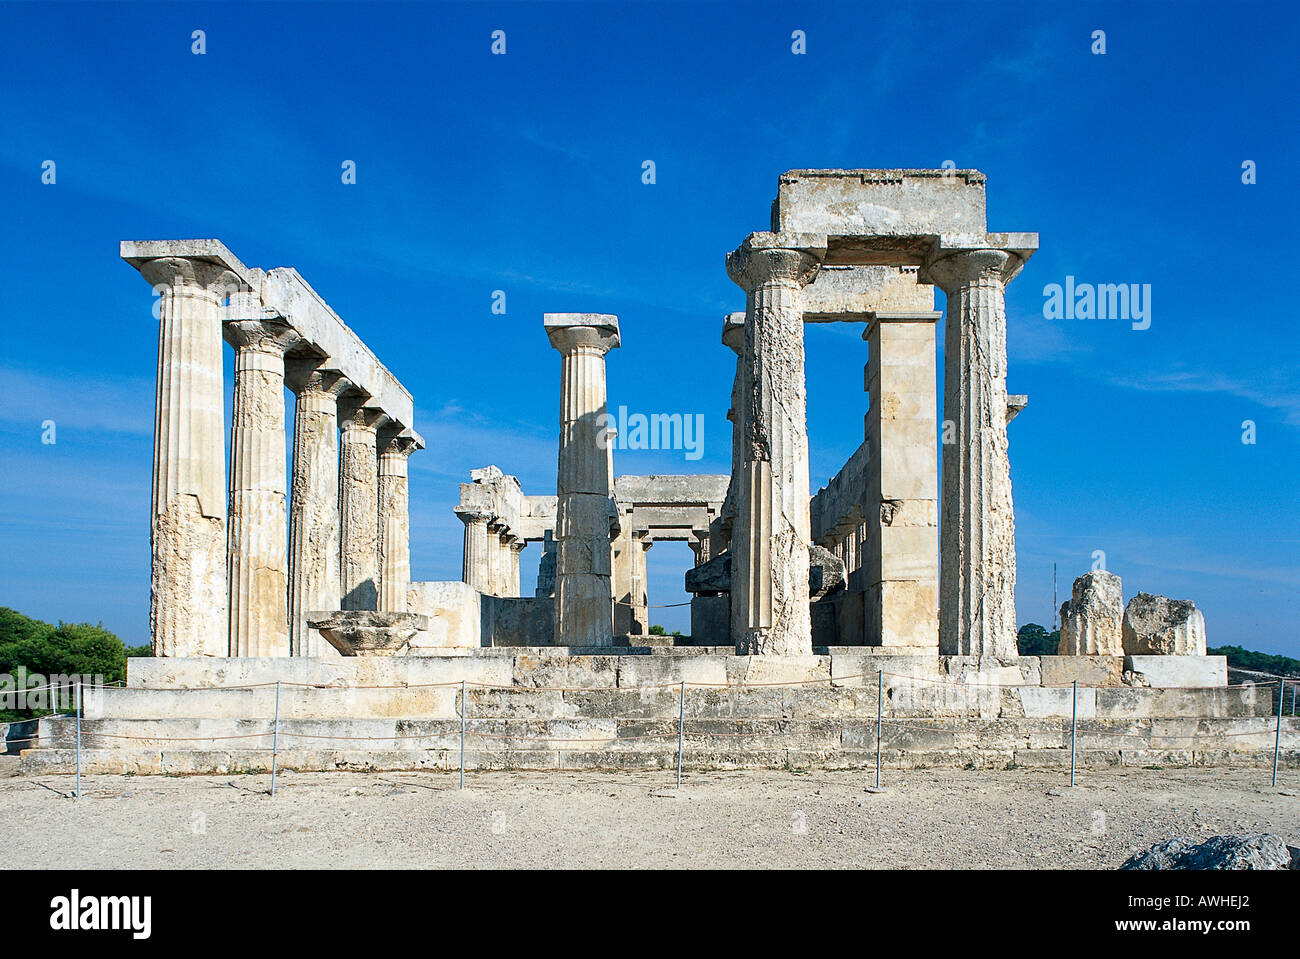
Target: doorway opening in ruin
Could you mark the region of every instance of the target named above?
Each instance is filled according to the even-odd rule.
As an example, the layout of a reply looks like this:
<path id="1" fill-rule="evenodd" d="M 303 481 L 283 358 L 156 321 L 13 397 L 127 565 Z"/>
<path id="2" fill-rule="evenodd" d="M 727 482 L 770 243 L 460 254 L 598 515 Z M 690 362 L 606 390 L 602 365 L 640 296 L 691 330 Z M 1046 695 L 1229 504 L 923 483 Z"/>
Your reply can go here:
<path id="1" fill-rule="evenodd" d="M 662 626 L 666 633 L 680 632 L 684 637 L 691 632 L 690 595 L 685 592 L 684 579 L 686 572 L 695 565 L 695 556 L 687 542 L 657 540 L 646 553 L 648 617 L 650 626 Z"/>

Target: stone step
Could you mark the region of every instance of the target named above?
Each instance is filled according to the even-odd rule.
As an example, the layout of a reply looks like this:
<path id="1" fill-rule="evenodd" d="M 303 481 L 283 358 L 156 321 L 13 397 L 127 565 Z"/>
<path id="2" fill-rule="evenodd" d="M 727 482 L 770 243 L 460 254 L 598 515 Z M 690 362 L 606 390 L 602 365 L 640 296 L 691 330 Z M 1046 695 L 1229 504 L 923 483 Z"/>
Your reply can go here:
<path id="1" fill-rule="evenodd" d="M 527 750 L 661 751 L 675 748 L 679 729 L 677 719 L 602 718 L 531 719 L 493 717 L 466 720 L 467 745 L 473 748 Z M 1220 720 L 1088 720 L 1077 723 L 1076 744 L 1078 749 L 1271 750 L 1276 734 L 1276 721 L 1264 717 Z M 846 750 L 875 748 L 876 723 L 868 719 L 703 718 L 688 717 L 682 727 L 688 748 L 763 751 L 777 749 Z M 276 724 L 272 719 L 184 719 L 84 719 L 81 725 L 82 749 L 263 750 L 271 747 Z M 1070 722 L 1057 719 L 931 721 L 891 719 L 883 723 L 882 748 L 907 751 L 1069 749 Z M 382 750 L 405 749 L 460 749 L 460 719 L 370 719 L 281 719 L 278 729 L 281 747 Z M 39 721 L 37 750 L 76 748 L 76 719 L 67 717 Z M 1300 749 L 1300 718 L 1283 720 L 1282 747 Z"/>

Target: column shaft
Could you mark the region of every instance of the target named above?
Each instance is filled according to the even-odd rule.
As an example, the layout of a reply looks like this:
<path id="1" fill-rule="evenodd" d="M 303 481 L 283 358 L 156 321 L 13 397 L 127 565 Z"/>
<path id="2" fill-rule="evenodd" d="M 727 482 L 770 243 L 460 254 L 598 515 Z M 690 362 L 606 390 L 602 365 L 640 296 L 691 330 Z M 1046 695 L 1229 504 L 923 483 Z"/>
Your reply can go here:
<path id="1" fill-rule="evenodd" d="M 304 371 L 292 360 L 289 364 L 290 383 L 296 393 L 292 491 L 290 501 L 290 640 L 292 656 L 337 656 L 337 650 L 307 626 L 307 613 L 341 609 L 338 395 L 351 386 L 338 372 L 316 370 L 311 364 Z"/>
<path id="2" fill-rule="evenodd" d="M 229 585 L 230 594 L 229 655 L 257 657 L 288 656 L 290 652 L 287 603 L 288 585 L 286 442 L 284 415 L 284 353 L 295 337 L 285 326 L 252 320 L 228 323 L 226 329 L 236 350 L 231 447 L 229 537 Z"/>
<path id="3" fill-rule="evenodd" d="M 410 545 L 408 457 L 415 447 L 411 440 L 400 435 L 385 438 L 378 458 L 379 536 L 379 610 L 405 613 L 408 606 L 407 594 L 410 583 Z"/>
<path id="4" fill-rule="evenodd" d="M 341 432 L 340 482 L 342 609 L 373 610 L 378 608 L 379 562 L 377 428 L 384 416 L 376 411 L 350 404 L 340 410 Z"/>

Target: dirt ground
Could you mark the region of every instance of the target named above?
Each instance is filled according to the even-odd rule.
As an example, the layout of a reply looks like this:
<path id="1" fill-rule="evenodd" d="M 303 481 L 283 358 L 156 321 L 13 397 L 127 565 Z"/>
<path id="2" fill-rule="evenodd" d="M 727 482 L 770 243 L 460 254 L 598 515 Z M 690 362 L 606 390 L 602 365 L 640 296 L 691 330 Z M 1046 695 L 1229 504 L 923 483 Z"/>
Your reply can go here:
<path id="1" fill-rule="evenodd" d="M 872 772 L 712 772 L 688 774 L 678 792 L 671 773 L 470 773 L 462 792 L 453 773 L 283 773 L 271 798 L 269 776 L 85 777 L 80 801 L 69 798 L 72 776 L 18 777 L 14 759 L 0 760 L 0 803 L 6 828 L 6 866 L 41 868 L 57 847 L 59 867 L 260 868 L 632 867 L 845 868 L 1115 868 L 1133 852 L 1171 836 L 1270 831 L 1300 845 L 1300 783 L 1292 770 L 1275 789 L 1265 769 L 1134 769 L 1081 771 L 1075 789 L 1056 771 L 886 770 L 884 793 L 867 792 Z"/>

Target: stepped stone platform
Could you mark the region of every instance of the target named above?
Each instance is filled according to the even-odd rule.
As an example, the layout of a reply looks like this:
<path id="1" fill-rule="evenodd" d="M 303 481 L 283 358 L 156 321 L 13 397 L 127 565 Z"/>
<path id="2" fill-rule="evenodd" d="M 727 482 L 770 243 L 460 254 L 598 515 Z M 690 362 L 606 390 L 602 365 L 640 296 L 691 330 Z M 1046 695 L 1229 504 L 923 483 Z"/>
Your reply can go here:
<path id="1" fill-rule="evenodd" d="M 82 727 L 82 761 L 85 772 L 178 774 L 269 771 L 275 742 L 280 769 L 458 769 L 463 715 L 468 769 L 667 769 L 676 765 L 680 717 L 684 768 L 852 768 L 875 763 L 877 702 L 882 715 L 881 758 L 887 767 L 956 766 L 1069 766 L 1071 717 L 1077 717 L 1076 759 L 1080 765 L 1270 765 L 1277 731 L 1270 687 L 1250 685 L 1166 688 L 1123 685 L 1124 657 L 941 657 L 888 653 L 865 647 L 831 647 L 809 657 L 738 656 L 728 647 L 594 648 L 584 652 L 541 647 L 455 650 L 442 655 L 388 657 L 170 658 L 131 660 L 127 686 L 89 692 Z M 22 752 L 21 768 L 31 775 L 75 770 L 75 720 L 41 720 L 38 743 Z M 1284 717 L 1281 730 L 1282 763 L 1300 767 L 1300 720 Z M 1200 675 L 1215 676 L 1220 664 L 1209 664 Z"/>

